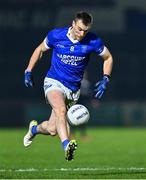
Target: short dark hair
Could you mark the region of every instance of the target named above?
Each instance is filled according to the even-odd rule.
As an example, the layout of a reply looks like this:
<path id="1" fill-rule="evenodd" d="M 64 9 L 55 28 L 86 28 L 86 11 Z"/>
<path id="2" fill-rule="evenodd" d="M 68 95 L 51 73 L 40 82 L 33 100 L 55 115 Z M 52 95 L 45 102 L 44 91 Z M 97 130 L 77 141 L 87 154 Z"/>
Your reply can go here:
<path id="1" fill-rule="evenodd" d="M 80 20 L 82 20 L 83 24 L 87 26 L 87 25 L 92 24 L 93 20 L 93 19 L 92 15 L 86 12 L 81 12 L 77 13 L 75 17 L 75 21 Z"/>

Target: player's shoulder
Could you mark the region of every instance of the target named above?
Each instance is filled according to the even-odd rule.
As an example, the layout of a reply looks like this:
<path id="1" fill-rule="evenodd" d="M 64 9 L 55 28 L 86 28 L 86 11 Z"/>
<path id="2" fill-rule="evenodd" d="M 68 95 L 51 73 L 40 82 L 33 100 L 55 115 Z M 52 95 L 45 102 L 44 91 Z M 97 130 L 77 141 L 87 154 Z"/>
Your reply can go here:
<path id="1" fill-rule="evenodd" d="M 63 37 L 65 34 L 66 36 L 66 34 L 68 30 L 68 28 L 66 27 L 64 28 L 56 28 L 51 30 L 50 33 L 55 39 L 57 39 Z"/>
<path id="2" fill-rule="evenodd" d="M 92 45 L 97 44 L 98 44 L 102 43 L 102 39 L 94 33 L 92 32 L 88 32 L 86 36 L 86 39 L 84 40 L 88 41 L 88 43 Z"/>
<path id="3" fill-rule="evenodd" d="M 89 32 L 87 35 L 87 38 L 91 40 L 89 41 L 97 41 L 102 39 L 94 33 L 93 32 Z"/>

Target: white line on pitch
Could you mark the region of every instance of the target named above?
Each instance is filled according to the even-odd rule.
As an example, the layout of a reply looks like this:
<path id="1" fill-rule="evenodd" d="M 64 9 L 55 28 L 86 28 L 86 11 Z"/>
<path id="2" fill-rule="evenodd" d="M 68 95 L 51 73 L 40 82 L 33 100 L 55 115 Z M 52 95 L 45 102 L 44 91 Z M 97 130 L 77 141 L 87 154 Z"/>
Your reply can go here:
<path id="1" fill-rule="evenodd" d="M 115 167 L 111 167 L 107 168 L 109 167 L 97 168 L 90 168 L 87 167 L 83 168 L 66 168 L 46 169 L 48 168 L 40 169 L 33 168 L 19 169 L 0 169 L 0 172 L 33 172 L 44 171 L 42 172 L 47 171 L 113 171 L 111 170 L 116 171 L 145 171 L 146 169 L 146 168 L 142 167 L 126 167 L 128 168 L 118 167 L 119 168 Z"/>

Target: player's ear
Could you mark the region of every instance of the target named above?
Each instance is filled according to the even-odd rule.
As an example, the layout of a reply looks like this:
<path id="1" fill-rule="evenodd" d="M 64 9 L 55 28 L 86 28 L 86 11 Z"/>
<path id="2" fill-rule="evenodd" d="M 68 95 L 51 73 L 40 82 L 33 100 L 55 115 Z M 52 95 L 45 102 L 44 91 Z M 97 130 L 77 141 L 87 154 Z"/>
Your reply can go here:
<path id="1" fill-rule="evenodd" d="M 72 27 L 76 26 L 75 25 L 75 21 L 73 19 L 72 23 Z"/>

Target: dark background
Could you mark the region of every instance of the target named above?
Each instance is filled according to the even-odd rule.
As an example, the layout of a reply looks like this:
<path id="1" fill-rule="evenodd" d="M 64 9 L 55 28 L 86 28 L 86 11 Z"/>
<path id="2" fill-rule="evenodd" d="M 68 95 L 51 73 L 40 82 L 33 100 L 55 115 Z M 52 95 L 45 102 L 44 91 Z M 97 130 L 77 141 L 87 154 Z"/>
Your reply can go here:
<path id="1" fill-rule="evenodd" d="M 92 31 L 98 34 L 103 40 L 112 53 L 114 60 L 114 64 L 111 82 L 105 95 L 101 102 L 96 102 L 91 97 L 91 102 L 87 105 L 90 110 L 93 121 L 89 124 L 104 125 L 138 125 L 142 126 L 146 124 L 145 102 L 146 98 L 146 80 L 145 76 L 146 62 L 146 53 L 145 49 L 146 35 L 146 0 L 81 0 L 51 0 L 1 0 L 0 3 L 0 88 L 0 126 L 23 126 L 32 118 L 43 120 L 49 117 L 49 110 L 45 102 L 43 91 L 43 80 L 49 67 L 50 63 L 51 52 L 45 54 L 34 70 L 35 87 L 32 89 L 27 89 L 24 85 L 24 71 L 28 63 L 30 57 L 33 51 L 43 40 L 50 29 L 58 27 L 70 26 L 75 13 L 79 11 L 85 10 L 93 14 L 94 20 Z M 89 80 L 93 88 L 95 82 L 102 77 L 102 66 L 100 57 L 93 54 L 88 67 Z"/>

